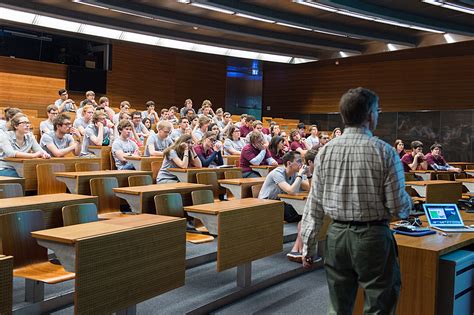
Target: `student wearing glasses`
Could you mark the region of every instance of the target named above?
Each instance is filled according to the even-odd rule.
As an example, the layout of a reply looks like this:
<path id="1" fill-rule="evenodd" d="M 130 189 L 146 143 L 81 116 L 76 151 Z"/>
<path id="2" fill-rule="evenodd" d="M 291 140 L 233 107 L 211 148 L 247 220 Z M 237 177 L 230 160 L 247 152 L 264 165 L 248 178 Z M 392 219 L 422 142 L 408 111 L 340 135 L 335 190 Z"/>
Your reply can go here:
<path id="1" fill-rule="evenodd" d="M 172 128 L 172 124 L 167 121 L 160 121 L 157 126 L 157 133 L 151 133 L 149 137 L 147 138 L 146 143 L 145 156 L 158 156 L 162 155 L 166 148 L 170 147 L 174 143 L 169 136 L 171 132 Z"/>
<path id="2" fill-rule="evenodd" d="M 202 167 L 213 167 L 220 166 L 224 164 L 221 151 L 222 145 L 217 139 L 215 133 L 211 131 L 207 131 L 203 136 L 201 140 L 200 144 L 194 147 L 195 152 L 200 160 Z"/>
<path id="3" fill-rule="evenodd" d="M 10 128 L 7 132 L 0 134 L 0 176 L 20 177 L 17 173 L 12 165 L 11 165 L 3 159 L 7 157 L 26 158 L 40 158 L 47 159 L 51 156 L 41 148 L 34 136 L 30 131 L 30 123 L 27 116 L 22 113 L 17 113 L 10 121 Z"/>
<path id="4" fill-rule="evenodd" d="M 233 125 L 229 128 L 226 138 L 224 142 L 224 155 L 240 155 L 242 150 L 245 145 L 244 139 L 243 141 L 240 136 L 241 135 L 240 130 L 237 126 Z"/>
<path id="5" fill-rule="evenodd" d="M 79 131 L 72 127 L 70 116 L 64 113 L 60 113 L 54 120 L 53 125 L 54 130 L 44 134 L 42 136 L 39 143 L 42 149 L 52 156 L 55 157 L 63 157 L 72 152 L 73 154 L 77 156 L 80 154 L 81 148 L 80 141 L 79 143 L 75 141 L 72 135 L 76 136 L 79 140 L 81 137 Z"/>
<path id="6" fill-rule="evenodd" d="M 60 113 L 65 112 L 74 112 L 78 109 L 77 108 L 74 101 L 71 99 L 69 99 L 68 93 L 66 89 L 60 89 L 58 92 L 60 98 L 56 100 L 54 104 L 57 108 L 57 109 Z"/>
<path id="7" fill-rule="evenodd" d="M 57 117 L 58 113 L 58 109 L 56 105 L 50 104 L 52 105 L 48 105 L 47 110 L 48 119 L 41 122 L 39 127 L 40 129 L 40 134 L 43 135 L 44 133 L 48 133 L 54 130 L 53 122 L 56 117 Z"/>
<path id="8" fill-rule="evenodd" d="M 179 179 L 174 175 L 167 170 L 170 168 L 181 168 L 198 167 L 202 167 L 201 162 L 193 148 L 193 144 L 191 135 L 185 134 L 177 139 L 176 142 L 164 150 L 163 155 L 164 157 L 163 162 L 157 177 L 157 183 L 168 183 L 179 182 Z"/>
<path id="9" fill-rule="evenodd" d="M 323 132 L 322 134 L 321 132 L 320 145 L 321 146 L 323 146 L 327 144 L 331 139 L 329 135 L 327 133 Z"/>

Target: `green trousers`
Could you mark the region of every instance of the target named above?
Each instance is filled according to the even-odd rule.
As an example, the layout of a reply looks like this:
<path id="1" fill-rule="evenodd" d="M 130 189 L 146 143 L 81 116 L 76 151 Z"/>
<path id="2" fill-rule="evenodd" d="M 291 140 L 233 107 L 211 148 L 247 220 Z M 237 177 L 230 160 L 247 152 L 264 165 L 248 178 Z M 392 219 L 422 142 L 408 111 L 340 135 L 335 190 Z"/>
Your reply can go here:
<path id="1" fill-rule="evenodd" d="M 365 291 L 364 314 L 394 314 L 395 312 L 401 285 L 400 270 L 398 260 L 397 246 L 393 235 L 388 226 L 369 225 L 357 226 L 333 222 L 328 230 L 325 255 L 325 265 L 330 297 L 329 314 L 352 314 L 358 287 L 362 287 Z"/>

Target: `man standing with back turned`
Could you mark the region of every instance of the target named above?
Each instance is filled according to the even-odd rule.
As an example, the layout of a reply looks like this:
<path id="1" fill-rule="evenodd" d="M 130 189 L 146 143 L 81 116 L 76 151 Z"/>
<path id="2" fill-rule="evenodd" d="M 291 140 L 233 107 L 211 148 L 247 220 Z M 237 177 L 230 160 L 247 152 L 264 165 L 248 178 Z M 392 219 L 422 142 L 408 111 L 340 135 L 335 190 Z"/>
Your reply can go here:
<path id="1" fill-rule="evenodd" d="M 335 138 L 322 148 L 315 159 L 315 167 L 311 191 L 304 211 L 302 227 L 303 249 L 303 267 L 310 268 L 313 264 L 312 258 L 315 254 L 316 236 L 322 224 L 324 213 L 333 219 L 327 233 L 325 257 L 325 265 L 330 297 L 329 314 L 352 314 L 357 291 L 359 285 L 365 290 L 364 313 L 390 314 L 395 312 L 401 284 L 400 271 L 398 261 L 396 243 L 388 225 L 391 216 L 406 217 L 411 209 L 411 200 L 405 189 L 403 168 L 396 152 L 390 145 L 372 135 L 372 131 L 376 128 L 379 113 L 378 96 L 371 91 L 363 88 L 355 88 L 345 93 L 340 100 L 340 112 L 346 127 L 342 136 Z"/>

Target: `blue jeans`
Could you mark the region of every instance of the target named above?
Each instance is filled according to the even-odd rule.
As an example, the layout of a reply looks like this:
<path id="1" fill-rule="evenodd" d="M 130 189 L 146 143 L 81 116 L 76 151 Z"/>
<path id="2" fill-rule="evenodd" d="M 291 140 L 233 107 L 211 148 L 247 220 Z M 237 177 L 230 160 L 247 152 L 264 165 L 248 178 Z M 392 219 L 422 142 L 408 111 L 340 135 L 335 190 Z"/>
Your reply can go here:
<path id="1" fill-rule="evenodd" d="M 2 176 L 15 177 L 20 178 L 20 177 L 14 168 L 9 168 L 1 170 L 0 171 L 0 176 Z"/>
<path id="2" fill-rule="evenodd" d="M 135 168 L 132 163 L 128 162 L 126 164 L 120 167 L 120 170 L 135 170 Z"/>

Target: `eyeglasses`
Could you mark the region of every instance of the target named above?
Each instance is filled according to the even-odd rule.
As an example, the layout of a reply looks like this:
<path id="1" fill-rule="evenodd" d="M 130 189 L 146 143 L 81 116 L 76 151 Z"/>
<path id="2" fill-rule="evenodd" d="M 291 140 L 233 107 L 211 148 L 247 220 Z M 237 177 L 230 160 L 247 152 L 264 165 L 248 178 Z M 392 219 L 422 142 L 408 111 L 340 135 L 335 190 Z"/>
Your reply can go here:
<path id="1" fill-rule="evenodd" d="M 31 123 L 28 121 L 22 121 L 18 123 L 19 125 L 24 124 L 28 125 Z"/>
<path id="2" fill-rule="evenodd" d="M 69 127 L 70 126 L 72 126 L 72 123 L 68 122 L 69 123 L 64 123 L 61 125 L 65 125 Z"/>
<path id="3" fill-rule="evenodd" d="M 328 137 L 322 137 L 322 139 L 327 140 L 331 139 Z"/>
<path id="4" fill-rule="evenodd" d="M 57 115 L 60 113 L 56 112 L 50 112 L 51 115 Z"/>

